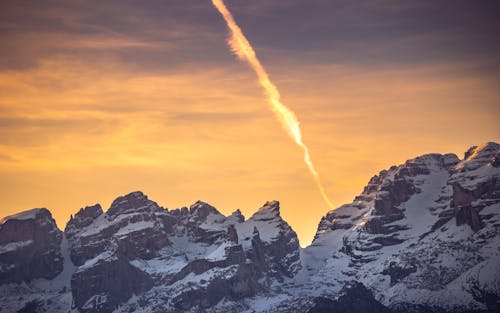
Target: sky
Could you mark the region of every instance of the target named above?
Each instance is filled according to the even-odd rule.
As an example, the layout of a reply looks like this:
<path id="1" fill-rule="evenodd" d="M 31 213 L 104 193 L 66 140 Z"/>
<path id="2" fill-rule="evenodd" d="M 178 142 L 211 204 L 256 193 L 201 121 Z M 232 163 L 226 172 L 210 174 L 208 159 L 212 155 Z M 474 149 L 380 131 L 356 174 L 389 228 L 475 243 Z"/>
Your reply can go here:
<path id="1" fill-rule="evenodd" d="M 229 34 L 223 19 L 208 0 L 80 1 L 41 0 L 0 1 L 0 216 L 36 207 L 49 207 L 60 228 L 83 206 L 100 203 L 106 210 L 114 198 L 139 189 L 168 210 L 190 205 L 199 199 L 210 203 L 226 215 L 239 208 L 247 218 L 268 200 L 280 200 L 282 216 L 298 234 L 302 247 L 310 243 L 321 218 L 328 210 L 303 160 L 302 152 L 288 136 L 269 109 L 253 71 L 230 52 L 225 41 Z M 349 1 L 327 0 L 225 0 L 228 6 L 282 95 L 282 102 L 295 112 L 301 124 L 303 137 L 327 193 L 336 207 L 352 201 L 372 176 L 384 169 L 426 153 L 455 153 L 461 158 L 470 146 L 500 139 L 500 5 L 498 1 L 426 0 L 371 0 Z"/>

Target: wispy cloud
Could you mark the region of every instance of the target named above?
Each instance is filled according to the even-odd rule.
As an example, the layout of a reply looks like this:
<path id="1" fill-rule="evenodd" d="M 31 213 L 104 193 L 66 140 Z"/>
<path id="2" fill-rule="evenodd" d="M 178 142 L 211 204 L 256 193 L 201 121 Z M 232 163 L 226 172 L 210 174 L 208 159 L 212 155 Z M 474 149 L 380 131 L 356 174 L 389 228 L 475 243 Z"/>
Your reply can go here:
<path id="1" fill-rule="evenodd" d="M 200 198 L 212 202 L 227 214 L 240 205 L 248 215 L 266 199 L 281 199 L 284 213 L 302 238 L 311 238 L 319 218 L 326 210 L 302 162 L 302 156 L 275 122 L 250 71 L 231 57 L 225 46 L 227 33 L 223 23 L 208 1 L 190 0 L 141 1 L 33 1 L 0 1 L 0 190 L 1 206 L 19 210 L 46 203 L 64 224 L 70 207 L 99 199 L 110 202 L 115 195 L 142 188 L 154 199 L 171 207 L 187 204 Z M 477 3 L 466 1 L 346 1 L 257 0 L 227 2 L 286 101 L 300 117 L 303 134 L 328 190 L 337 204 L 349 201 L 378 170 L 426 152 L 461 152 L 466 146 L 498 139 L 500 45 L 498 39 L 498 6 L 488 0 Z M 308 215 L 300 214 L 306 206 Z"/>

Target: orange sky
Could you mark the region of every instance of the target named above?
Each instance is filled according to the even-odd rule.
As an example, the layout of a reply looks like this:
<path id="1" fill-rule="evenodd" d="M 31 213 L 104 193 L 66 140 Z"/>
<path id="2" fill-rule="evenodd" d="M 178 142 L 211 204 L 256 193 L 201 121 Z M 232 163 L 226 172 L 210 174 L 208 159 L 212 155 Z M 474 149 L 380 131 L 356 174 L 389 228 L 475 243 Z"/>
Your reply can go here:
<path id="1" fill-rule="evenodd" d="M 303 161 L 302 151 L 290 140 L 270 111 L 252 72 L 228 53 L 224 40 L 227 33 L 222 23 L 204 37 L 210 45 L 219 47 L 213 61 L 188 58 L 180 67 L 140 65 L 148 52 L 169 57 L 169 51 L 188 51 L 194 45 L 178 46 L 178 41 L 141 39 L 112 35 L 108 32 L 73 37 L 51 32 L 40 34 L 44 41 L 63 46 L 65 52 L 40 51 L 35 62 L 25 66 L 0 66 L 0 216 L 35 207 L 49 207 L 62 229 L 71 214 L 83 206 L 100 202 L 106 209 L 115 197 L 140 189 L 153 200 L 170 209 L 189 205 L 200 199 L 210 203 L 227 215 L 239 207 L 247 218 L 267 200 L 280 199 L 282 216 L 296 229 L 303 247 L 311 241 L 319 221 L 327 209 Z M 467 63 L 453 58 L 441 61 L 371 64 L 341 61 L 303 62 L 303 52 L 257 44 L 255 48 L 282 95 L 284 103 L 294 110 L 300 120 L 304 138 L 327 192 L 336 206 L 349 202 L 378 171 L 424 153 L 437 152 L 453 152 L 462 157 L 467 147 L 487 141 L 500 141 L 498 80 L 495 74 L 478 70 L 496 60 L 470 58 Z M 38 34 L 21 30 L 15 37 L 7 37 L 25 47 L 37 46 L 29 39 Z M 137 63 L 126 61 L 116 54 L 122 50 L 137 50 Z M 307 55 L 334 53 L 330 50 L 307 51 Z M 213 11 L 206 11 L 216 21 L 221 18 Z M 189 33 L 180 32 L 177 36 L 189 38 Z M 23 56 L 30 60 L 35 56 Z"/>

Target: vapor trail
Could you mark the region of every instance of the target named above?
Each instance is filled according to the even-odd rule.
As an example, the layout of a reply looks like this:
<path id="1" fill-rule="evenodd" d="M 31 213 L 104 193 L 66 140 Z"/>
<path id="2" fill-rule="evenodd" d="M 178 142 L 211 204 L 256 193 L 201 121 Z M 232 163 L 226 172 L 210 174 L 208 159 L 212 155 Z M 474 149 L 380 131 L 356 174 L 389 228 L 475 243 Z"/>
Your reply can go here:
<path id="1" fill-rule="evenodd" d="M 308 148 L 303 142 L 299 122 L 294 112 L 284 105 L 280 100 L 280 94 L 277 88 L 272 82 L 257 56 L 251 45 L 246 38 L 222 0 L 212 0 L 213 4 L 221 14 L 226 22 L 231 34 L 228 40 L 228 44 L 233 52 L 241 60 L 247 62 L 257 75 L 260 84 L 266 92 L 267 98 L 272 110 L 285 130 L 289 135 L 304 152 L 304 160 L 316 183 L 323 198 L 329 207 L 333 209 L 333 205 L 328 197 L 320 180 L 319 175 L 312 162 Z"/>

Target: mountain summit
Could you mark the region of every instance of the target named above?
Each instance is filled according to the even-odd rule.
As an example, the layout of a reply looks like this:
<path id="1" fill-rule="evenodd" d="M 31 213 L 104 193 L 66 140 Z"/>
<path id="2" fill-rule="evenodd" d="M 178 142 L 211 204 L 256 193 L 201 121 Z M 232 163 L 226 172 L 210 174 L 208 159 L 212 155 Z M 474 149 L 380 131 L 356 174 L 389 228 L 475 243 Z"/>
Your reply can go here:
<path id="1" fill-rule="evenodd" d="M 247 220 L 238 210 L 226 217 L 210 204 L 199 201 L 188 207 L 168 211 L 139 191 L 117 198 L 106 212 L 99 204 L 82 208 L 72 216 L 63 232 L 58 229 L 48 209 L 35 209 L 6 217 L 0 223 L 0 312 L 79 312 L 83 313 L 166 312 L 392 312 L 499 312 L 500 306 L 500 145 L 491 142 L 467 149 L 462 160 L 452 154 L 426 154 L 380 172 L 372 178 L 353 202 L 326 213 L 319 223 L 314 240 L 309 247 L 301 249 L 295 232 L 281 216 L 279 201 L 268 201 Z"/>

